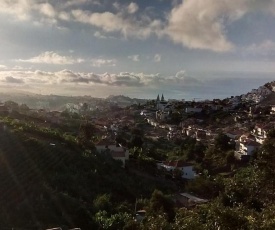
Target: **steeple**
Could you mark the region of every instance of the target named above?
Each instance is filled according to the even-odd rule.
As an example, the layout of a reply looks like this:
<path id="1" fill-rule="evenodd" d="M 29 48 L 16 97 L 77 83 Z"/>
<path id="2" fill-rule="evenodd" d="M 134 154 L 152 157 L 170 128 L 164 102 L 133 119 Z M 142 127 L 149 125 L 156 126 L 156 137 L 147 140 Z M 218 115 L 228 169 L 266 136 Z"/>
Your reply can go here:
<path id="1" fill-rule="evenodd" d="M 160 98 L 158 94 L 156 101 L 159 102 L 160 100 Z"/>
<path id="2" fill-rule="evenodd" d="M 161 101 L 164 101 L 164 97 L 162 93 Z"/>

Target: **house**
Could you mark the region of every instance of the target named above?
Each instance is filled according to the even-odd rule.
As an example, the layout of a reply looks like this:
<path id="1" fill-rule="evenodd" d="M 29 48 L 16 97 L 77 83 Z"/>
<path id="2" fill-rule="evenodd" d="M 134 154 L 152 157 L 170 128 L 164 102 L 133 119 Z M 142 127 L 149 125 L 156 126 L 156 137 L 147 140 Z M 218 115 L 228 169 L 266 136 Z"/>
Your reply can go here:
<path id="1" fill-rule="evenodd" d="M 235 152 L 235 157 L 240 160 L 246 160 L 250 158 L 253 154 L 261 145 L 261 144 L 257 142 L 252 140 L 247 140 L 249 141 L 241 142 L 239 143 L 236 151 Z"/>
<path id="2" fill-rule="evenodd" d="M 168 112 L 157 111 L 156 114 L 156 119 L 159 120 L 164 120 L 168 118 L 169 114 Z"/>
<path id="3" fill-rule="evenodd" d="M 198 107 L 187 107 L 185 110 L 186 113 L 198 113 L 202 112 L 202 108 Z"/>
<path id="4" fill-rule="evenodd" d="M 140 222 L 145 218 L 146 212 L 145 210 L 138 210 L 136 213 L 135 220 L 138 222 Z"/>
<path id="5" fill-rule="evenodd" d="M 193 137 L 195 134 L 195 130 L 191 129 L 193 128 L 189 128 L 185 130 L 187 136 Z"/>
<path id="6" fill-rule="evenodd" d="M 253 133 L 255 137 L 257 142 L 261 144 L 263 144 L 263 143 L 267 137 L 268 132 L 273 129 L 275 125 L 273 123 L 267 124 L 266 125 L 262 124 L 260 124 L 256 125 L 252 132 Z"/>
<path id="7" fill-rule="evenodd" d="M 270 114 L 274 115 L 275 113 L 275 105 L 272 105 L 271 108 Z"/>
<path id="8" fill-rule="evenodd" d="M 174 196 L 174 200 L 177 206 L 182 207 L 191 208 L 198 205 L 203 204 L 208 202 L 208 200 L 199 198 L 195 196 L 188 193 L 179 193 Z"/>
<path id="9" fill-rule="evenodd" d="M 64 106 L 66 106 L 66 110 L 70 112 L 71 113 L 75 113 L 79 114 L 81 109 L 81 106 L 77 104 L 72 103 L 68 103 Z"/>
<path id="10" fill-rule="evenodd" d="M 151 118 L 147 118 L 147 122 L 151 125 L 155 127 L 159 126 L 158 125 L 158 123 L 155 119 Z"/>
<path id="11" fill-rule="evenodd" d="M 103 139 L 95 146 L 98 152 L 104 152 L 109 151 L 110 154 L 114 160 L 119 160 L 122 162 L 122 166 L 125 167 L 126 160 L 129 160 L 129 150 L 126 148 L 120 145 L 112 144 L 112 142 Z"/>
<path id="12" fill-rule="evenodd" d="M 171 172 L 172 172 L 177 169 L 178 170 L 180 170 L 182 174 L 182 178 L 185 179 L 194 179 L 196 175 L 193 169 L 193 165 L 189 163 L 187 163 L 183 161 L 177 160 L 173 160 L 175 161 L 169 161 L 162 163 L 158 164 L 158 168 L 164 168 L 166 171 Z"/>
<path id="13" fill-rule="evenodd" d="M 205 139 L 206 139 L 206 131 L 201 129 L 199 129 L 195 132 L 196 136 L 196 140 L 199 141 Z"/>
<path id="14" fill-rule="evenodd" d="M 242 135 L 243 131 L 239 130 L 229 130 L 224 134 L 227 136 L 231 139 L 236 140 L 237 139 Z"/>

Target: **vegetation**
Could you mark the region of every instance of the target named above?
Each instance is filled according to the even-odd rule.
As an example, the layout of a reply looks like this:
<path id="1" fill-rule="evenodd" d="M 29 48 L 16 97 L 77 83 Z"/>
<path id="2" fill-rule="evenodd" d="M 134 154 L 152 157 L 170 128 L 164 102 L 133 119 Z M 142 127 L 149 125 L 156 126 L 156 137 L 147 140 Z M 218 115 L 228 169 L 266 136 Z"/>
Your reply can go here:
<path id="1" fill-rule="evenodd" d="M 140 230 L 154 229 L 158 230 L 199 229 L 207 230 L 220 229 L 267 230 L 275 229 L 275 169 L 275 129 L 269 133 L 268 138 L 251 161 L 244 167 L 237 162 L 234 156 L 234 145 L 226 135 L 221 133 L 209 144 L 202 143 L 191 137 L 180 138 L 170 141 L 161 137 L 154 139 L 150 138 L 145 135 L 146 124 L 140 119 L 134 128 L 129 128 L 126 124 L 118 135 L 112 134 L 116 142 L 129 147 L 131 158 L 125 169 L 106 152 L 98 153 L 95 148 L 95 143 L 100 139 L 96 126 L 86 120 L 88 112 L 87 104 L 83 104 L 84 122 L 80 116 L 73 116 L 65 112 L 61 115 L 70 122 L 57 125 L 45 125 L 44 118 L 24 116 L 18 112 L 12 114 L 8 117 L 2 117 L 0 127 L 0 227 L 10 228 L 19 227 L 38 229 L 43 229 L 60 226 L 64 229 L 79 227 L 83 229 L 109 229 Z M 165 173 L 157 170 L 156 161 L 181 159 L 194 164 L 200 176 L 192 181 L 178 183 L 181 174 L 178 170 L 172 174 L 170 179 L 165 178 Z M 173 195 L 183 188 L 187 192 L 209 200 L 208 203 L 188 209 L 176 205 Z M 210 115 L 209 120 L 222 124 L 226 115 L 224 112 Z M 6 104 L 24 113 L 30 108 L 9 101 Z M 142 221 L 134 221 L 135 214 L 138 209 L 144 209 L 147 213 Z M 178 113 L 171 114 L 174 122 L 178 120 Z M 229 172 L 230 176 L 225 176 L 221 172 Z"/>
<path id="2" fill-rule="evenodd" d="M 157 181 L 122 169 L 120 164 L 112 159 L 108 154 L 99 154 L 92 149 L 83 148 L 75 138 L 71 138 L 59 131 L 40 127 L 8 118 L 5 118 L 1 124 L 0 141 L 0 189 L 1 195 L 0 204 L 1 208 L 0 215 L 1 226 L 10 227 L 35 227 L 43 229 L 56 226 L 71 227 L 79 227 L 83 229 L 121 229 L 117 226 L 124 225 L 129 215 L 133 214 L 136 197 L 149 197 L 156 187 L 168 192 L 169 188 Z M 102 218 L 107 220 L 108 224 L 102 224 Z M 106 226 L 114 226 L 111 228 L 106 228 Z"/>

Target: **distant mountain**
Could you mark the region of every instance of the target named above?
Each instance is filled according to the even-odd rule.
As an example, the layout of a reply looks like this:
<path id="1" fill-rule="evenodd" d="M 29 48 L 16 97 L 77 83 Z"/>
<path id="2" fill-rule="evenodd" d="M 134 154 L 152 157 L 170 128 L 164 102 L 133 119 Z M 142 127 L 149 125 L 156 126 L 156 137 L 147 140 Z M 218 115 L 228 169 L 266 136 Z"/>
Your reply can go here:
<path id="1" fill-rule="evenodd" d="M 126 106 L 134 104 L 143 104 L 147 102 L 147 100 L 145 99 L 130 98 L 130 97 L 122 95 L 111 95 L 105 99 L 107 100 L 107 101 L 115 103 L 121 106 Z"/>
<path id="2" fill-rule="evenodd" d="M 43 109 L 57 110 L 61 111 L 65 109 L 65 104 L 70 103 L 76 104 L 83 103 L 94 104 L 98 102 L 102 102 L 106 101 L 107 102 L 116 104 L 121 107 L 125 106 L 129 106 L 135 104 L 144 104 L 148 101 L 146 99 L 142 99 L 132 98 L 122 95 L 115 95 L 117 96 L 111 95 L 105 99 L 101 98 L 96 98 L 89 96 L 72 96 L 50 95 L 46 95 L 36 94 L 25 92 L 20 90 L 11 92 L 7 90 L 1 90 L 0 95 L 0 102 L 11 101 L 21 104 L 27 104 L 31 108 L 36 109 L 45 108 Z"/>

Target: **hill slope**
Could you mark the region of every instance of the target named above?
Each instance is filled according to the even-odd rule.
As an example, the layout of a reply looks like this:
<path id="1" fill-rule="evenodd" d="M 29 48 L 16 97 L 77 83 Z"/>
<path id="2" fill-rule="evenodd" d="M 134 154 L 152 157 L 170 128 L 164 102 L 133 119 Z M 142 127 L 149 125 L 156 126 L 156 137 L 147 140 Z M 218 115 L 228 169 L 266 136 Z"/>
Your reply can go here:
<path id="1" fill-rule="evenodd" d="M 94 202 L 98 196 L 106 194 L 110 195 L 113 213 L 121 203 L 126 202 L 130 211 L 133 211 L 136 197 L 145 196 L 150 196 L 155 188 L 163 188 L 162 184 L 151 179 L 139 176 L 121 168 L 120 164 L 112 159 L 109 155 L 103 154 L 85 152 L 76 145 L 66 143 L 62 143 L 56 139 L 46 140 L 31 130 L 26 131 L 22 128 L 7 127 L 2 124 L 0 134 L 0 227 L 35 227 L 43 229 L 58 226 L 79 227 L 83 229 L 98 229 L 94 219 L 95 213 L 99 211 Z M 52 141 L 56 145 L 50 144 Z"/>

